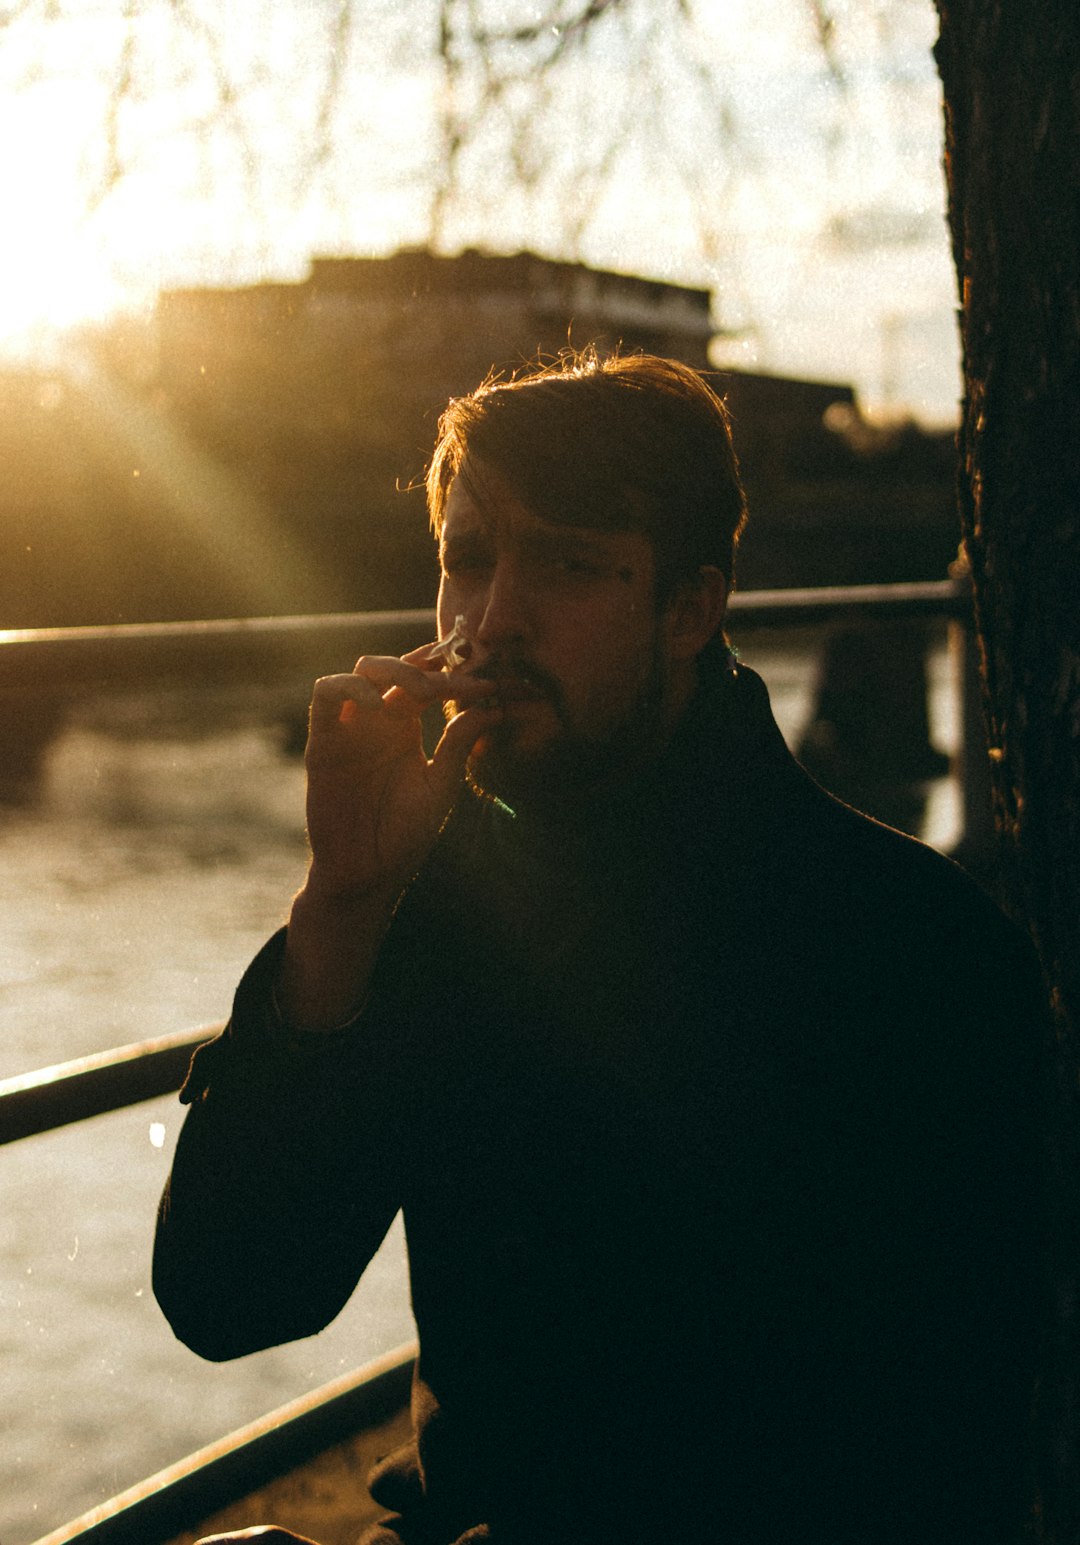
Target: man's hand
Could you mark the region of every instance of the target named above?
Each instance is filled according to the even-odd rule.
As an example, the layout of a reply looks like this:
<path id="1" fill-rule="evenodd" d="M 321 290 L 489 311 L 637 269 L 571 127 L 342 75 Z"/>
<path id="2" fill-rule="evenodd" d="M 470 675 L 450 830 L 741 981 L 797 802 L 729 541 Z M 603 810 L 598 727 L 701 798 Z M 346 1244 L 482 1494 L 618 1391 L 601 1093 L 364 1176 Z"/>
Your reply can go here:
<path id="1" fill-rule="evenodd" d="M 470 707 L 491 692 L 491 683 L 438 669 L 438 662 L 414 663 L 428 655 L 429 646 L 402 657 L 364 656 L 351 673 L 324 677 L 315 684 L 305 760 L 308 778 L 307 825 L 313 860 L 307 886 L 322 899 L 349 905 L 359 899 L 398 894 L 432 844 L 458 792 L 470 752 L 482 731 L 498 714 Z M 447 726 L 430 761 L 424 754 L 419 718 L 425 709 L 452 697 L 466 706 Z"/>
<path id="2" fill-rule="evenodd" d="M 478 706 L 491 692 L 491 683 L 442 669 L 428 645 L 403 657 L 362 657 L 352 673 L 324 677 L 315 684 L 305 760 L 308 775 L 307 826 L 312 857 L 306 884 L 293 903 L 281 989 L 285 1016 L 298 1030 L 327 1030 L 346 1019 L 362 998 L 397 898 L 431 847 L 459 791 L 470 752 L 485 729 L 499 721 L 500 710 Z M 463 706 L 445 729 L 430 761 L 424 752 L 420 720 L 425 709 L 452 698 Z"/>

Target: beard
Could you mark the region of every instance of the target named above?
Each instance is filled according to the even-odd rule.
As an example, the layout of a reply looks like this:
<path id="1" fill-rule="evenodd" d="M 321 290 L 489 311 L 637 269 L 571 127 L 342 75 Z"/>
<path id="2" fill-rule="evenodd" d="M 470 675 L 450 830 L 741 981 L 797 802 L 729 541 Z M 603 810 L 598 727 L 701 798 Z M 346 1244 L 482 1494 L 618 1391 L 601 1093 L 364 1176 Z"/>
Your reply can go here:
<path id="1" fill-rule="evenodd" d="M 600 725 L 571 710 L 559 681 L 524 663 L 502 673 L 524 683 L 547 705 L 554 727 L 539 745 L 522 744 L 523 734 L 512 714 L 484 734 L 470 760 L 467 777 L 474 790 L 485 797 L 497 799 L 514 810 L 555 809 L 577 806 L 607 787 L 621 783 L 657 754 L 664 741 L 662 707 L 665 696 L 665 674 L 658 646 L 632 700 L 617 718 Z M 497 688 L 500 671 L 491 671 Z"/>

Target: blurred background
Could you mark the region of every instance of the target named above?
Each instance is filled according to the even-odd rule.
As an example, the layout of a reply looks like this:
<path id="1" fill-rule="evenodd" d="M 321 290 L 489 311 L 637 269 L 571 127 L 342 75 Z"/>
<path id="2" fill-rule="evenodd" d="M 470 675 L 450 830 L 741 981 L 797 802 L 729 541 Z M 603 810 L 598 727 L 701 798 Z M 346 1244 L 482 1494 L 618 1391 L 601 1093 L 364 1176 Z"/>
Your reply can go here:
<path id="1" fill-rule="evenodd" d="M 310 672 L 270 697 L 196 668 L 186 682 L 125 679 L 123 689 L 2 668 L 14 630 L 429 606 L 436 582 L 419 482 L 446 397 L 568 345 L 654 349 L 713 371 L 731 410 L 752 509 L 739 576 L 741 590 L 943 580 L 956 553 L 953 435 L 959 380 L 931 0 L 230 0 L 9 0 L 0 6 L 0 466 L 0 1002 L 4 1006 L 0 1077 L 227 1015 L 233 983 L 303 877 L 302 774 L 295 755 Z M 398 1235 L 338 1325 L 314 1342 L 213 1368 L 175 1346 L 150 1297 L 147 1272 L 153 1213 L 180 1117 L 172 1099 L 4 1149 L 0 1269 L 0 1541 L 20 1545 L 233 1425 L 411 1334 Z M 864 631 L 809 629 L 734 637 L 771 686 L 783 730 L 829 785 L 948 849 L 958 836 L 958 794 L 947 774 L 961 716 L 943 623 Z M 879 769 L 847 774 L 831 753 L 843 741 Z M 909 790 L 902 807 L 874 783 L 884 762 Z M 358 646 L 320 667 L 349 668 Z"/>

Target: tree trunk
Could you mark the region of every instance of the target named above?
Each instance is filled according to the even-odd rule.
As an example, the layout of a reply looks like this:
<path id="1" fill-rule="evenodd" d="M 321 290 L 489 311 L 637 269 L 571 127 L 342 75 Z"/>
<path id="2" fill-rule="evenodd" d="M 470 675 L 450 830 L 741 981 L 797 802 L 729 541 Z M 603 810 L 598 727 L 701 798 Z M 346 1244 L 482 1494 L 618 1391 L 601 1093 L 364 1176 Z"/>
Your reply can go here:
<path id="1" fill-rule="evenodd" d="M 1076 1150 L 1080 999 L 1080 5 L 1077 0 L 936 0 L 941 27 L 936 53 L 944 90 L 950 223 L 960 291 L 965 393 L 959 441 L 959 497 L 962 533 L 972 574 L 1000 852 L 1003 900 L 1031 931 L 1043 965 L 1055 1025 L 1059 1099 L 1054 1134 L 1059 1186 L 1054 1269 L 1059 1333 L 1044 1399 L 1041 1476 L 1049 1539 L 1072 1545 L 1079 1539 L 1075 1404 L 1077 1168 Z"/>

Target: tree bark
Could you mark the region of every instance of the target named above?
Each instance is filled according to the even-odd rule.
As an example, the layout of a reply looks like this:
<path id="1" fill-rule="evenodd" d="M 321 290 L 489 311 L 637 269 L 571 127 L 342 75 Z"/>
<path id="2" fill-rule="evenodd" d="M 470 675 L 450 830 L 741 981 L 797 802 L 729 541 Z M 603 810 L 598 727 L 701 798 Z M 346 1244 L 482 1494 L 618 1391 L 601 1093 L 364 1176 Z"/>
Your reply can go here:
<path id="1" fill-rule="evenodd" d="M 972 575 L 1005 905 L 1030 928 L 1045 974 L 1055 1029 L 1058 1101 L 1053 1136 L 1058 1168 L 1057 1223 L 1053 1243 L 1058 1338 L 1044 1393 L 1041 1480 L 1048 1538 L 1072 1545 L 1080 1538 L 1075 1414 L 1077 1157 L 1080 989 L 1080 4 L 1075 0 L 936 0 L 941 29 L 936 54 L 944 91 L 949 217 L 960 293 L 965 392 L 959 439 L 959 500 L 962 535 Z"/>

